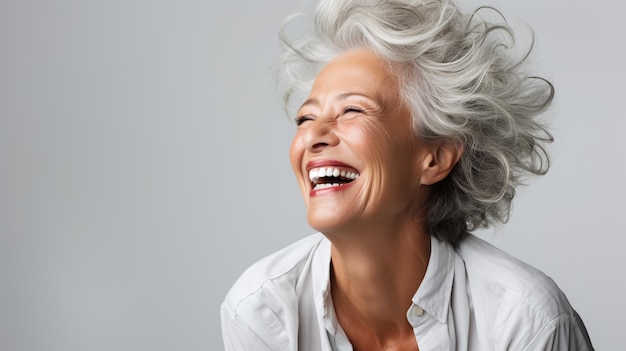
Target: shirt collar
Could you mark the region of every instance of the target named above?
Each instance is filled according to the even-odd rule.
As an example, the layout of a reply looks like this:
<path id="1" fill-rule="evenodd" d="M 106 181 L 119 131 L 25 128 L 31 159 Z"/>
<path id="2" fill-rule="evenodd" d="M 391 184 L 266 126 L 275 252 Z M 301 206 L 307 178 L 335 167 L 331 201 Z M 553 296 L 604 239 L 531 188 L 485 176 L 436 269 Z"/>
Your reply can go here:
<path id="1" fill-rule="evenodd" d="M 454 250 L 450 244 L 431 237 L 431 251 L 428 266 L 424 278 L 412 299 L 413 303 L 419 306 L 439 321 L 445 323 L 448 315 L 454 275 Z M 330 293 L 330 280 L 331 242 L 325 237 L 320 244 L 314 265 L 314 281 L 320 284 L 314 284 L 314 294 L 318 312 L 323 318 L 326 330 L 333 334 L 337 331 L 337 322 Z"/>
<path id="2" fill-rule="evenodd" d="M 325 328 L 331 335 L 335 335 L 337 331 L 337 326 L 338 322 L 335 313 L 330 292 L 330 276 L 331 254 L 331 243 L 325 236 L 318 248 L 317 256 L 315 255 L 313 266 L 314 296 L 316 308 L 318 315 L 322 317 L 323 324 Z"/>
<path id="3" fill-rule="evenodd" d="M 417 291 L 413 297 L 412 301 L 442 323 L 446 323 L 451 296 L 454 274 L 454 250 L 449 243 L 443 242 L 431 236 L 431 252 L 427 269 L 424 277 Z"/>

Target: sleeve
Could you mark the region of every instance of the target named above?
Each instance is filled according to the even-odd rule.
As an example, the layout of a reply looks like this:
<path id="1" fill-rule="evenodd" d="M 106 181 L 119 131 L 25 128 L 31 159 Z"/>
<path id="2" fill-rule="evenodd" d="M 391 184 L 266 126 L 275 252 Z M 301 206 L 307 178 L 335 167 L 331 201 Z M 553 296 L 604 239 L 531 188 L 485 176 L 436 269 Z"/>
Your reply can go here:
<path id="1" fill-rule="evenodd" d="M 225 351 L 272 351 L 272 348 L 259 336 L 240 319 L 239 319 L 235 313 L 226 303 L 221 306 L 221 318 L 222 334 L 224 343 Z"/>
<path id="2" fill-rule="evenodd" d="M 561 315 L 547 323 L 535 336 L 530 343 L 524 350 L 529 351 L 541 350 L 546 351 L 594 351 L 593 347 L 586 329 L 578 314 L 574 312 L 574 315 Z"/>

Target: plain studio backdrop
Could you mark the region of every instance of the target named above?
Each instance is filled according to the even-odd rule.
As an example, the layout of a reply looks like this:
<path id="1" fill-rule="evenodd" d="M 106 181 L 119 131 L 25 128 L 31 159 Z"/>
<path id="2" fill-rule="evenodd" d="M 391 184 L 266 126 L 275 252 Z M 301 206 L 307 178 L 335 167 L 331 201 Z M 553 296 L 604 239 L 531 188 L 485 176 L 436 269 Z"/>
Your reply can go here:
<path id="1" fill-rule="evenodd" d="M 288 147 L 295 128 L 283 112 L 268 69 L 280 53 L 277 32 L 285 15 L 310 6 L 296 0 L 178 1 L 4 0 L 0 2 L 0 350 L 14 351 L 153 350 L 221 350 L 219 304 L 237 277 L 254 261 L 312 232 L 305 221 L 305 211 L 288 160 Z M 597 350 L 614 350 L 623 344 L 626 287 L 624 222 L 626 169 L 624 156 L 626 31 L 623 4 L 617 1 L 574 2 L 565 0 L 521 1 L 463 1 L 462 6 L 470 11 L 482 3 L 496 6 L 518 30 L 522 46 L 529 41 L 526 23 L 536 32 L 536 49 L 531 57 L 534 70 L 554 82 L 558 94 L 549 115 L 556 142 L 550 147 L 554 163 L 550 172 L 519 191 L 510 222 L 481 236 L 547 273 L 558 283 L 583 318 Z"/>

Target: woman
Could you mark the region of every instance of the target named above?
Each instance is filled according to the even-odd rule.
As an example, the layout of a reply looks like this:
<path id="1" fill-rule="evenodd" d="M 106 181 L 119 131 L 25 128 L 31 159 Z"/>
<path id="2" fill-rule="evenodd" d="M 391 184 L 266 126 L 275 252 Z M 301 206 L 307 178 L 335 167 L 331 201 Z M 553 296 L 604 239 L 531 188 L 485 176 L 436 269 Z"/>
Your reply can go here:
<path id="1" fill-rule="evenodd" d="M 313 34 L 292 42 L 285 38 L 286 50 L 276 69 L 286 84 L 285 103 L 302 87 L 309 93 L 297 112 L 297 128 L 289 156 L 306 204 L 309 224 L 320 232 L 268 257 L 249 268 L 230 291 L 221 309 L 226 350 L 588 350 L 593 349 L 581 320 L 551 278 L 467 233 L 507 218 L 516 186 L 528 174 L 545 174 L 549 161 L 541 144 L 553 140 L 536 118 L 552 101 L 553 88 L 547 81 L 525 75 L 519 61 L 509 56 L 510 28 L 503 24 L 488 24 L 477 15 L 463 15 L 451 1 L 353 0 L 325 0 L 315 9 Z"/>

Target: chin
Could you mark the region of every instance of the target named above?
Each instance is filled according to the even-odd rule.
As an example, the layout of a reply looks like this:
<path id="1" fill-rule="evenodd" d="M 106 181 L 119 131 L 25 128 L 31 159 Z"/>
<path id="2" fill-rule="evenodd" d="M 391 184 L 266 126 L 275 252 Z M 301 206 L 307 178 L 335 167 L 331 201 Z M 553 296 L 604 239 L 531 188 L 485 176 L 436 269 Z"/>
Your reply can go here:
<path id="1" fill-rule="evenodd" d="M 343 226 L 345 226 L 345 216 L 338 213 L 337 209 L 324 208 L 324 209 L 309 210 L 307 218 L 309 225 L 314 229 L 319 232 L 325 233 L 334 231 Z"/>

